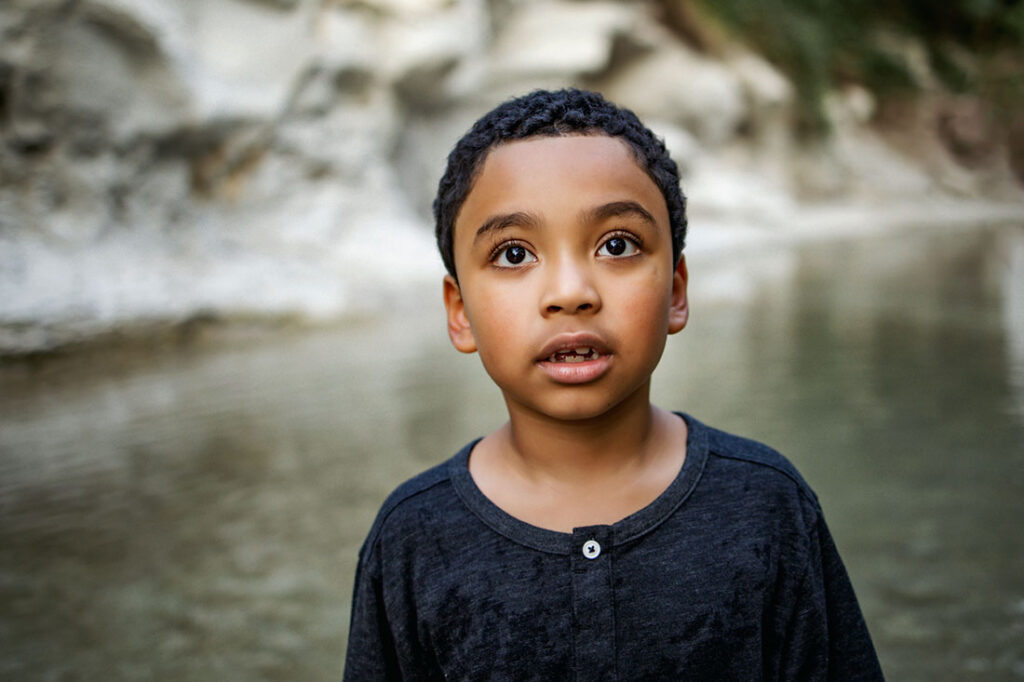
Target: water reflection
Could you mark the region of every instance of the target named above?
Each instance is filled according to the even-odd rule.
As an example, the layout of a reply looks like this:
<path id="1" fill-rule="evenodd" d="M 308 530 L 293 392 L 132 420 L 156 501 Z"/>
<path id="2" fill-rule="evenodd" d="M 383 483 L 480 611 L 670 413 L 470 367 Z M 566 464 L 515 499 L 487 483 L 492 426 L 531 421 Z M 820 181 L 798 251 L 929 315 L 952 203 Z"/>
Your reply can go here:
<path id="1" fill-rule="evenodd" d="M 1024 259 L 1015 259 L 1010 245 L 1019 245 L 1024 235 L 1019 229 L 969 234 L 913 235 L 816 247 L 801 253 L 797 271 L 738 311 L 710 311 L 712 319 L 691 329 L 669 368 L 663 403 L 675 397 L 728 427 L 773 442 L 791 457 L 818 491 L 856 584 L 890 678 L 902 680 L 1020 679 L 1024 674 L 1024 538 L 1019 529 L 1024 507 L 1024 431 L 1013 359 L 1024 325 L 1009 308 L 1024 289 Z M 709 356 L 709 362 L 692 363 L 694 357 Z"/>
<path id="2" fill-rule="evenodd" d="M 996 274 L 1001 285 L 1003 322 L 1006 333 L 1006 345 L 1010 384 L 1015 397 L 1013 409 L 1024 423 L 1024 232 L 1018 230 L 1000 232 L 997 248 L 1004 260 L 1001 268 Z"/>
<path id="3" fill-rule="evenodd" d="M 0 366 L 0 642 L 0 676 L 5 678 L 322 679 L 340 671 L 355 553 L 382 498 L 397 483 L 500 422 L 504 408 L 474 357 L 459 356 L 447 346 L 438 300 L 410 300 L 401 315 L 340 330 L 274 338 L 227 348 L 190 347 L 158 353 L 87 354 Z M 1021 679 L 1024 673 L 1024 538 L 1018 529 L 1024 497 L 1024 232 L 1018 227 L 855 241 L 745 256 L 730 270 L 696 257 L 691 264 L 694 315 L 691 327 L 672 340 L 655 380 L 656 400 L 717 425 L 766 440 L 790 455 L 819 493 L 862 600 L 889 677 L 901 680 Z"/>

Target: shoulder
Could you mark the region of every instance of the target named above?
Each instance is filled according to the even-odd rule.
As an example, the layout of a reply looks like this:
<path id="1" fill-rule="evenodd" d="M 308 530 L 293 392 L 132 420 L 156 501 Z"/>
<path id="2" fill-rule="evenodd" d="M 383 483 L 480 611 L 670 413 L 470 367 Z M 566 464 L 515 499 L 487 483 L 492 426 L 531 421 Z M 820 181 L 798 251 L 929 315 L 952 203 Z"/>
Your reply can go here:
<path id="1" fill-rule="evenodd" d="M 703 473 L 692 500 L 705 517 L 713 520 L 714 532 L 743 546 L 748 543 L 764 548 L 763 554 L 776 566 L 804 567 L 817 553 L 825 522 L 817 496 L 793 464 L 776 450 L 760 442 L 701 425 L 706 457 Z"/>
<path id="2" fill-rule="evenodd" d="M 694 502 L 708 507 L 723 524 L 734 522 L 739 531 L 764 532 L 805 538 L 812 542 L 823 517 L 817 496 L 793 464 L 776 450 L 760 442 L 706 426 L 693 420 L 696 450 L 702 452 L 703 466 L 700 482 L 694 492 Z"/>
<path id="3" fill-rule="evenodd" d="M 775 487 L 787 490 L 803 498 L 814 507 L 818 507 L 817 496 L 793 464 L 783 455 L 773 448 L 761 442 L 729 433 L 706 425 L 708 454 L 710 459 L 717 459 L 736 463 L 731 469 L 746 476 L 753 476 L 763 480 L 771 481 Z"/>
<path id="4" fill-rule="evenodd" d="M 439 512 L 443 512 L 448 503 L 452 502 L 456 496 L 450 486 L 453 467 L 460 461 L 465 459 L 474 443 L 469 443 L 452 457 L 402 483 L 383 502 L 361 550 L 360 555 L 368 554 L 379 543 L 383 535 L 405 526 L 426 514 L 432 516 Z"/>

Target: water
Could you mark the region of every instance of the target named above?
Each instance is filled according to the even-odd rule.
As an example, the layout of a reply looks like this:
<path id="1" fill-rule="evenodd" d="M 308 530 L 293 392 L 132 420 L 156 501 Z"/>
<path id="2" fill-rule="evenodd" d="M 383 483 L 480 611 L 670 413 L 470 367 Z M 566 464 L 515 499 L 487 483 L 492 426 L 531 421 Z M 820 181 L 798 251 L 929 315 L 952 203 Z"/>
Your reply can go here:
<path id="1" fill-rule="evenodd" d="M 475 358 L 460 356 L 446 345 L 437 287 L 398 306 L 403 312 L 329 331 L 275 334 L 243 343 L 197 342 L 151 349 L 92 351 L 0 366 L 0 679 L 318 680 L 336 678 L 341 670 L 355 554 L 382 498 L 399 481 L 447 456 L 466 440 L 500 423 L 504 409 Z M 815 488 L 854 581 L 887 674 L 893 680 L 1024 680 L 1024 226 L 965 231 L 909 231 L 906 235 L 749 253 L 727 264 L 696 256 L 691 264 L 693 318 L 690 327 L 671 341 L 655 379 L 656 403 L 690 412 L 708 423 L 767 441 L 788 454 Z"/>

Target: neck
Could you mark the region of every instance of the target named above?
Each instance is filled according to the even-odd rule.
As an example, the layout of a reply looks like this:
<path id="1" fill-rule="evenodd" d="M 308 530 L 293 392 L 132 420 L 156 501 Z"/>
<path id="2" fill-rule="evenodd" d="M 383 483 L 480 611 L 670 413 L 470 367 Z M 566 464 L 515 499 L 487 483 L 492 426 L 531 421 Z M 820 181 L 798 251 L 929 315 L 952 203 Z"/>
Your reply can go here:
<path id="1" fill-rule="evenodd" d="M 598 417 L 576 420 L 559 420 L 513 404 L 508 404 L 510 419 L 504 431 L 505 451 L 510 465 L 518 469 L 528 478 L 543 478 L 584 483 L 589 480 L 600 480 L 628 468 L 644 465 L 656 448 L 659 433 L 664 433 L 664 413 L 649 403 L 649 384 L 618 405 Z"/>

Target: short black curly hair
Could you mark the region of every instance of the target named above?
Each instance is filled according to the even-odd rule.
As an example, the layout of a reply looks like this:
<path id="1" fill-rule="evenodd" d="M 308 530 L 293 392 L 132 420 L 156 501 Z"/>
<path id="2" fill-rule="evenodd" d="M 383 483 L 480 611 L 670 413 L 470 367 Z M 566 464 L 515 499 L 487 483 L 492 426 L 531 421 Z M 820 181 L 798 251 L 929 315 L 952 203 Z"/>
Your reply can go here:
<path id="1" fill-rule="evenodd" d="M 479 119 L 457 143 L 450 154 L 433 203 L 437 243 L 447 271 L 457 279 L 454 258 L 453 234 L 456 218 L 490 150 L 505 142 L 540 136 L 560 136 L 578 134 L 602 134 L 623 139 L 631 148 L 638 163 L 659 188 L 667 204 L 673 243 L 673 261 L 678 260 L 684 245 L 687 224 L 686 199 L 680 187 L 678 168 L 663 143 L 630 110 L 613 105 L 599 93 L 571 88 L 553 91 L 541 90 L 504 102 Z"/>

